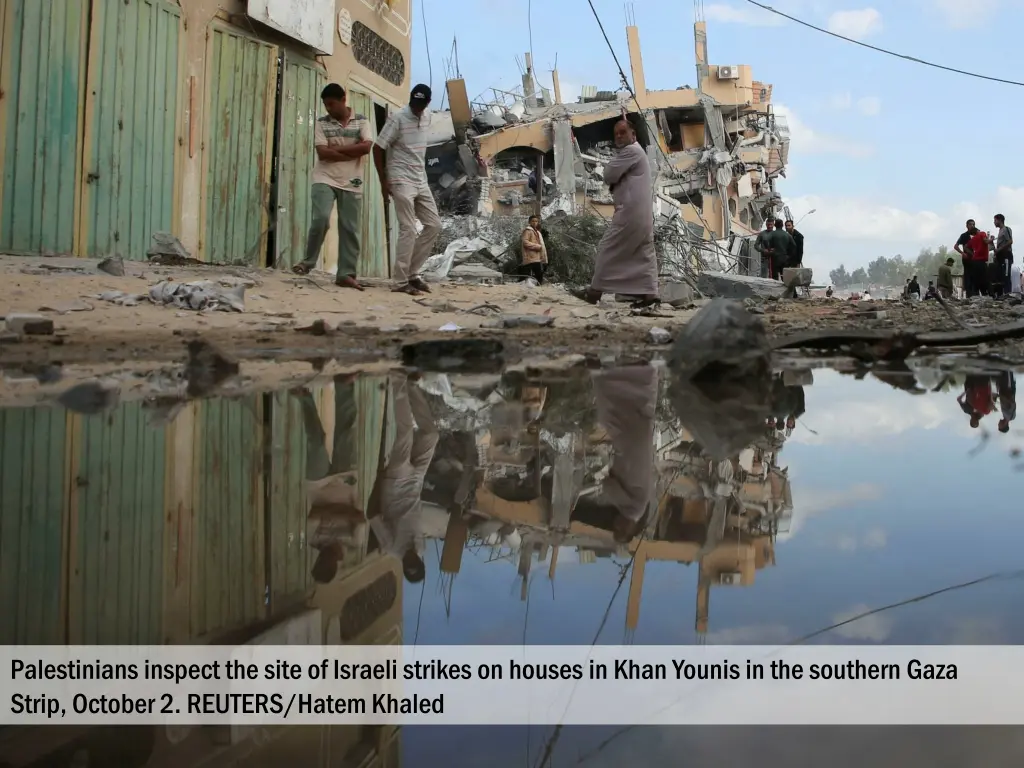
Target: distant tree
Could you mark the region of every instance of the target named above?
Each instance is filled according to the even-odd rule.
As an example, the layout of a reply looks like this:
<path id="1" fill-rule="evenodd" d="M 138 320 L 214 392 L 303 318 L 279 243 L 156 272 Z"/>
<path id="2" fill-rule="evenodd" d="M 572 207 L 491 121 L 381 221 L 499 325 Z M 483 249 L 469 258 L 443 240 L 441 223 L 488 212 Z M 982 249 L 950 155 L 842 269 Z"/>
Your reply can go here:
<path id="1" fill-rule="evenodd" d="M 850 284 L 850 276 L 847 272 L 844 265 L 840 264 L 837 268 L 830 271 L 829 276 L 832 285 L 837 288 L 844 288 Z"/>
<path id="2" fill-rule="evenodd" d="M 862 267 L 858 268 L 851 274 L 850 279 L 851 284 L 856 285 L 864 285 L 869 282 L 866 270 Z"/>

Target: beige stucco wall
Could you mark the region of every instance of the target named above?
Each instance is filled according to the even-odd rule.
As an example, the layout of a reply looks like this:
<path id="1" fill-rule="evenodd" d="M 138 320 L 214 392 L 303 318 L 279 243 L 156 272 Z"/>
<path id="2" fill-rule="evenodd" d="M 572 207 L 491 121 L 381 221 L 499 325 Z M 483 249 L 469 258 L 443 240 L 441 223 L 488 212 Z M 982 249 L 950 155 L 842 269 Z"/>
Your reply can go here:
<path id="1" fill-rule="evenodd" d="M 246 0 L 179 0 L 184 23 L 182 69 L 184 102 L 179 117 L 185 152 L 179 174 L 180 226 L 178 234 L 186 248 L 193 253 L 198 252 L 203 204 L 202 143 L 206 97 L 206 66 L 209 47 L 208 30 L 212 23 L 228 24 L 260 39 L 277 43 L 297 53 L 304 53 L 312 59 L 313 54 L 300 43 L 250 21 L 244 15 Z M 401 51 L 405 60 L 405 82 L 400 86 L 395 86 L 356 62 L 350 47 L 342 43 L 337 31 L 337 23 L 333 24 L 334 47 L 332 56 L 317 58 L 326 68 L 328 81 L 338 82 L 348 89 L 361 91 L 396 106 L 402 106 L 407 100 L 411 82 L 411 0 L 390 0 L 391 12 L 410 21 L 404 34 L 362 0 L 336 0 L 335 17 L 343 8 L 349 11 L 353 22 L 363 23 Z M 332 226 L 325 248 L 328 253 L 336 252 L 336 226 Z M 188 148 L 191 131 L 194 150 L 190 155 Z"/>

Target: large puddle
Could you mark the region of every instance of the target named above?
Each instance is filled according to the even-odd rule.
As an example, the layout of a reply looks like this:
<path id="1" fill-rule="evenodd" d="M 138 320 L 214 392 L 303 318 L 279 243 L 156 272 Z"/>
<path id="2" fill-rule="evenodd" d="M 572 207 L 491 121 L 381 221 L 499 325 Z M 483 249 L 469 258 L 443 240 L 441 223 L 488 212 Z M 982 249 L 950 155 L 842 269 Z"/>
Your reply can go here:
<path id="1" fill-rule="evenodd" d="M 699 400 L 674 398 L 664 369 L 639 365 L 602 371 L 498 375 L 346 376 L 322 387 L 190 402 L 173 408 L 137 401 L 89 417 L 54 407 L 0 409 L 0 644 L 246 643 L 314 608 L 326 643 L 487 644 L 999 644 L 1024 642 L 1021 488 L 1012 374 L 898 377 L 889 383 L 820 371 L 776 374 L 769 413 L 747 439 L 718 433 Z M 552 728 L 360 729 L 354 727 L 269 729 L 240 735 L 209 728 L 64 729 L 0 729 L 0 766 L 429 766 L 536 765 L 553 735 Z M 917 758 L 933 766 L 1021 765 L 1024 733 L 1018 729 L 569 728 L 557 734 L 551 765 L 722 765 L 746 760 L 763 765 L 905 765 Z"/>

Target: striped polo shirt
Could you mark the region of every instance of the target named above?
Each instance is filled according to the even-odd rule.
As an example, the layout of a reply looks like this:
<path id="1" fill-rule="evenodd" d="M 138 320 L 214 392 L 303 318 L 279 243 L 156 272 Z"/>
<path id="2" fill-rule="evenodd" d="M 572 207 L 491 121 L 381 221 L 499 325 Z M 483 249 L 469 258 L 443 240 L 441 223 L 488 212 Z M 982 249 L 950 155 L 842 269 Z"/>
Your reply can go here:
<path id="1" fill-rule="evenodd" d="M 430 110 L 425 110 L 419 118 L 407 106 L 390 116 L 376 141 L 376 145 L 387 151 L 387 167 L 388 179 L 392 183 L 427 186 L 425 159 L 428 131 L 432 117 Z"/>

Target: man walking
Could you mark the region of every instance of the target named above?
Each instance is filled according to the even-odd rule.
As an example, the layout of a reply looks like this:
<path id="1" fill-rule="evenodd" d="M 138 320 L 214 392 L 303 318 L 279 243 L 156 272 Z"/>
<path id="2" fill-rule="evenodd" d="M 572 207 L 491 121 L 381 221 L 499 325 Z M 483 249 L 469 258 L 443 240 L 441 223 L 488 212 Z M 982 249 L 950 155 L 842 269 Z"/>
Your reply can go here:
<path id="1" fill-rule="evenodd" d="M 432 118 L 428 108 L 431 98 L 431 89 L 422 83 L 413 88 L 408 106 L 389 117 L 373 148 L 374 163 L 380 178 L 385 201 L 393 198 L 399 226 L 399 233 L 393 272 L 393 291 L 416 296 L 431 291 L 419 273 L 423 266 L 432 253 L 432 248 L 442 226 L 433 196 L 428 186 L 425 164 L 427 133 Z M 417 217 L 422 225 L 422 230 L 418 236 L 416 230 Z"/>
<path id="2" fill-rule="evenodd" d="M 307 239 L 305 258 L 292 269 L 298 274 L 306 274 L 314 268 L 327 233 L 334 204 L 338 205 L 339 245 L 336 285 L 363 291 L 356 277 L 360 247 L 360 236 L 364 158 L 370 152 L 372 145 L 369 125 L 365 117 L 353 114 L 346 102 L 346 92 L 339 84 L 331 83 L 322 90 L 321 98 L 327 114 L 316 121 L 314 129 L 314 143 L 316 155 L 313 171 L 311 196 L 312 220 Z"/>
<path id="3" fill-rule="evenodd" d="M 790 219 L 785 221 L 785 230 L 791 236 L 795 243 L 795 250 L 790 259 L 789 267 L 801 267 L 804 253 L 804 235 L 795 229 L 795 225 L 794 220 Z"/>
<path id="4" fill-rule="evenodd" d="M 1004 295 L 1009 295 L 1012 291 L 1011 273 L 1013 261 L 1012 244 L 1013 246 L 1012 230 L 1005 224 L 1005 216 L 997 213 L 994 218 L 994 225 L 997 229 L 997 234 L 995 242 L 995 261 L 999 265 L 1002 284 L 1002 291 Z"/>
<path id="5" fill-rule="evenodd" d="M 974 295 L 974 268 L 972 262 L 972 255 L 966 250 L 971 237 L 971 230 L 975 225 L 973 218 L 966 221 L 966 230 L 959 237 L 954 246 L 954 251 L 960 254 L 962 260 L 963 272 L 963 286 L 965 298 Z"/>

